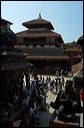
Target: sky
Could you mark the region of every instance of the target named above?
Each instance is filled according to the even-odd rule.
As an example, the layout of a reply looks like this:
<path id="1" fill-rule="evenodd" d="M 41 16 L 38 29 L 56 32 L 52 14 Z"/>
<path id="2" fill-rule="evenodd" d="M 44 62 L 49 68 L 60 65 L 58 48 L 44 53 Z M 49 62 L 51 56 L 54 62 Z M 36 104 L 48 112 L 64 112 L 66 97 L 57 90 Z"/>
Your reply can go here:
<path id="1" fill-rule="evenodd" d="M 42 18 L 46 20 L 51 22 L 54 27 L 54 32 L 61 34 L 62 37 L 64 41 L 64 43 L 68 43 L 70 42 L 77 41 L 78 38 L 83 35 L 83 1 L 1 1 L 1 17 L 4 19 L 9 21 L 13 23 L 13 25 L 11 25 L 11 29 L 16 33 L 21 31 L 28 30 L 21 24 L 24 22 L 36 19 L 39 17 L 39 13 L 41 13 Z"/>

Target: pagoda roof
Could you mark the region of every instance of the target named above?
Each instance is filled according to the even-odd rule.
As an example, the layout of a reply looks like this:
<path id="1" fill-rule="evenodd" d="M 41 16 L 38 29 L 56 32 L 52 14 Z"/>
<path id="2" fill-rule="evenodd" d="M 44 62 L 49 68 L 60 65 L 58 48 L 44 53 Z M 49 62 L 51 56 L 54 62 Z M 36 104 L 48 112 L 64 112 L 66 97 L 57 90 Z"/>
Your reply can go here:
<path id="1" fill-rule="evenodd" d="M 26 60 L 38 60 L 36 59 L 41 60 L 68 60 L 70 59 L 66 56 L 59 56 L 61 57 L 57 56 L 28 56 L 27 55 Z"/>
<path id="2" fill-rule="evenodd" d="M 8 23 L 11 25 L 14 23 L 11 23 L 11 22 L 1 18 L 1 22 Z"/>
<path id="3" fill-rule="evenodd" d="M 16 36 L 14 32 L 9 28 L 6 26 L 1 26 L 1 46 L 5 46 L 3 45 L 10 46 L 14 46 L 16 43 Z"/>
<path id="4" fill-rule="evenodd" d="M 3 51 L 5 50 L 13 52 L 17 51 L 15 52 L 23 52 L 21 49 L 12 47 L 0 47 L 0 50 L 4 50 Z"/>
<path id="5" fill-rule="evenodd" d="M 16 48 L 0 48 L 1 52 L 1 55 L 6 56 L 24 56 L 24 58 L 27 54 L 20 49 Z"/>
<path id="6" fill-rule="evenodd" d="M 50 21 L 48 21 L 44 19 L 43 20 L 40 14 L 39 17 L 39 18 L 32 20 L 22 23 L 22 25 L 28 28 L 33 28 L 35 26 L 39 26 L 39 24 L 41 28 L 41 25 L 46 25 L 44 26 L 48 25 L 49 28 L 53 30 L 54 30 L 54 28 Z"/>
<path id="7" fill-rule="evenodd" d="M 23 61 L 25 62 L 20 63 L 22 62 L 13 62 L 5 63 L 1 63 L 1 71 L 8 71 L 6 70 L 10 71 L 15 70 L 20 70 L 18 71 L 30 68 L 32 65 L 32 64 L 27 61 Z"/>
<path id="8" fill-rule="evenodd" d="M 26 56 L 26 59 L 31 59 L 29 60 L 34 59 L 42 59 L 40 60 L 45 59 L 58 59 L 56 60 L 64 59 L 62 60 L 66 59 L 64 60 L 69 59 L 69 57 L 63 54 L 65 53 L 61 52 L 58 48 L 20 48 L 24 51 L 26 51 L 24 52 L 28 54 L 28 56 Z M 39 54 L 38 55 L 38 53 L 39 53 Z"/>
<path id="9" fill-rule="evenodd" d="M 33 31 L 27 30 L 25 31 L 24 31 L 16 33 L 17 38 L 18 37 L 24 37 L 33 38 L 37 37 L 35 38 L 40 37 L 54 37 L 61 38 L 61 35 L 55 32 L 47 30 L 39 30 L 35 31 L 31 30 Z"/>

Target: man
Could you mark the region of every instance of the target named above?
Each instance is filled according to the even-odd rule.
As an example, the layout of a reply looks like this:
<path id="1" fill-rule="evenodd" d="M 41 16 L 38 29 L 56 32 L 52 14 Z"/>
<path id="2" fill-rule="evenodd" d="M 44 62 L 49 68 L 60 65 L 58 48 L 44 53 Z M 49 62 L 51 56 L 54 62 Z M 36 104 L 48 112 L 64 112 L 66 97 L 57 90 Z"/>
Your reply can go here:
<path id="1" fill-rule="evenodd" d="M 58 94 L 59 90 L 59 87 L 57 79 L 55 82 L 56 93 Z"/>

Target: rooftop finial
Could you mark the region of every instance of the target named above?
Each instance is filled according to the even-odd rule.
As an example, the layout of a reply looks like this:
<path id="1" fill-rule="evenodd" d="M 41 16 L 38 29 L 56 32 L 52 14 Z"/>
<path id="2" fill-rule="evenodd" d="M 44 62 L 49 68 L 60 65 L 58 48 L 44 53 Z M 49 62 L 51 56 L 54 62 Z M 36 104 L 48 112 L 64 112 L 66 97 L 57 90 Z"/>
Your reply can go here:
<path id="1" fill-rule="evenodd" d="M 39 14 L 39 19 L 42 19 L 40 12 Z"/>

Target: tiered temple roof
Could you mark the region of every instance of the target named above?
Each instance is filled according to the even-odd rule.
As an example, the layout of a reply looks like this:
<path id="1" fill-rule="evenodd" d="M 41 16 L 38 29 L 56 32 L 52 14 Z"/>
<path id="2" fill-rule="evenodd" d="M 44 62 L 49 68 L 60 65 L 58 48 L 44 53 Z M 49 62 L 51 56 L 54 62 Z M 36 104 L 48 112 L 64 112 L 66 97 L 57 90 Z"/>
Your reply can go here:
<path id="1" fill-rule="evenodd" d="M 4 46 L 9 47 L 10 46 L 14 46 L 16 43 L 16 36 L 12 30 L 6 26 L 1 26 L 1 46 L 3 47 Z"/>
<path id="2" fill-rule="evenodd" d="M 29 21 L 22 23 L 22 25 L 30 29 L 35 28 L 44 28 L 52 30 L 54 30 L 54 28 L 52 24 L 50 24 L 52 23 L 46 20 L 42 19 L 41 15 L 39 13 L 39 18 L 38 18 L 34 20 Z"/>
<path id="3" fill-rule="evenodd" d="M 60 39 L 61 35 L 55 32 L 47 30 L 42 30 L 34 31 L 36 30 L 29 31 L 31 30 L 28 30 L 24 31 L 17 33 L 17 37 L 26 37 L 30 38 L 33 37 L 31 38 L 40 37 L 56 37 L 56 35 L 58 39 L 59 37 Z"/>
<path id="4" fill-rule="evenodd" d="M 50 59 L 50 60 L 54 59 L 55 61 L 55 59 L 60 60 L 65 60 L 69 59 L 69 57 L 64 55 L 64 53 L 60 51 L 59 50 L 58 48 L 54 49 L 56 48 L 46 48 L 42 47 L 44 48 L 22 48 L 23 52 L 24 50 L 26 54 L 27 52 L 28 56 L 27 55 L 26 59 L 30 60 L 28 59 L 33 60 L 31 59 L 35 60 L 34 59 L 46 60 Z"/>
<path id="5" fill-rule="evenodd" d="M 24 60 L 24 57 L 28 54 L 24 54 L 26 53 L 21 50 L 22 49 L 14 48 L 14 47 L 16 43 L 16 35 L 14 33 L 10 28 L 10 27 L 7 26 L 7 22 L 8 23 L 11 25 L 12 23 L 6 20 L 1 19 L 1 44 L 0 48 L 1 52 L 1 71 L 9 70 L 9 71 L 17 69 L 20 71 L 21 71 L 20 69 L 24 70 L 23 71 L 27 68 L 30 68 L 31 66 L 31 64 Z"/>
<path id="6" fill-rule="evenodd" d="M 62 46 L 64 42 L 60 34 L 50 30 L 54 30 L 54 29 L 53 25 L 49 21 L 42 19 L 41 15 L 39 13 L 39 18 L 38 18 L 34 20 L 28 21 L 21 24 L 29 29 L 21 32 L 16 33 L 17 39 L 17 44 L 28 45 L 34 45 L 32 44 L 36 43 L 36 45 L 41 45 L 39 44 L 48 45 L 53 45 Z M 47 41 L 48 40 L 50 41 Z"/>

